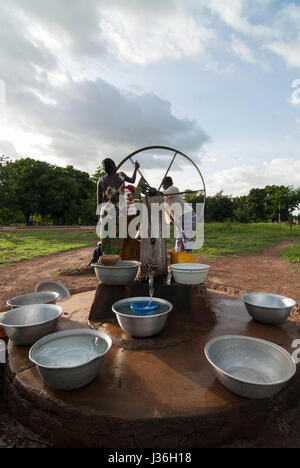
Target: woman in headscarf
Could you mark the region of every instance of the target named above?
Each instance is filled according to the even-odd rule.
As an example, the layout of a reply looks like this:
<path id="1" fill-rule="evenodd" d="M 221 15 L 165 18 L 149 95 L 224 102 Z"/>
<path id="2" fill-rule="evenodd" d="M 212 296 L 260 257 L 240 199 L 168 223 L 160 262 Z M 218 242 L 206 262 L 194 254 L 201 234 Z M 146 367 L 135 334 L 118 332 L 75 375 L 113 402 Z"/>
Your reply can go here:
<path id="1" fill-rule="evenodd" d="M 122 248 L 123 240 L 119 238 L 119 224 L 121 213 L 119 207 L 119 203 L 122 199 L 123 203 L 125 202 L 124 195 L 125 183 L 135 183 L 137 172 L 139 168 L 139 163 L 135 161 L 134 170 L 132 177 L 129 177 L 123 172 L 118 173 L 116 165 L 112 159 L 106 158 L 102 163 L 106 175 L 99 178 L 97 186 L 97 207 L 105 202 L 105 205 L 101 207 L 100 216 L 100 224 L 105 217 L 109 216 L 116 217 L 116 237 L 105 237 L 102 241 L 102 250 L 104 254 L 119 254 Z"/>

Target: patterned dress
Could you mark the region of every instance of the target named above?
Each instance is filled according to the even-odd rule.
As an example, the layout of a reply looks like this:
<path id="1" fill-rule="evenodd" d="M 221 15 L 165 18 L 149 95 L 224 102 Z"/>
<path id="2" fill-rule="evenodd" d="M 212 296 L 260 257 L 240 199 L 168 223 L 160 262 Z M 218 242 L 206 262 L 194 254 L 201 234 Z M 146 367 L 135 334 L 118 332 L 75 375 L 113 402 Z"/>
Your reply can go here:
<path id="1" fill-rule="evenodd" d="M 119 239 L 119 226 L 120 216 L 122 216 L 122 213 L 120 213 L 119 206 L 120 196 L 124 197 L 125 176 L 123 173 L 119 173 L 119 182 L 115 185 L 107 185 L 105 182 L 103 177 L 100 177 L 99 182 L 99 186 L 101 187 L 103 196 L 103 202 L 106 203 L 105 207 L 102 211 L 100 215 L 100 224 L 102 220 L 103 220 L 112 213 L 112 216 L 116 216 L 116 237 L 107 237 L 102 238 L 102 250 L 104 254 L 119 254 L 122 248 L 123 244 L 123 239 Z"/>

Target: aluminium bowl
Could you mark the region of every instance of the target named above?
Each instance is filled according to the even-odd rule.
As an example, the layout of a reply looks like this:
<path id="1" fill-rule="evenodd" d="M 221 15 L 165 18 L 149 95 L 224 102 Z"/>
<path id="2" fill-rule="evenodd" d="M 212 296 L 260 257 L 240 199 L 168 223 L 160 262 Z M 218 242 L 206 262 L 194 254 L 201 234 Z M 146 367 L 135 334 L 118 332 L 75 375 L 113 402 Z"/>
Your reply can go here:
<path id="1" fill-rule="evenodd" d="M 275 294 L 261 293 L 249 293 L 241 296 L 242 301 L 243 301 L 248 312 L 253 319 L 259 322 L 266 324 L 277 325 L 282 323 L 286 320 L 290 313 L 292 309 L 296 304 L 295 300 L 279 295 Z"/>
<path id="2" fill-rule="evenodd" d="M 201 284 L 205 282 L 207 274 L 210 268 L 209 265 L 194 263 L 180 263 L 178 264 L 171 264 L 170 269 L 174 278 L 175 282 L 181 284 L 190 284 L 192 285 L 197 284 Z"/>
<path id="3" fill-rule="evenodd" d="M 280 391 L 293 376 L 296 371 L 296 365 L 291 355 L 282 347 L 267 341 L 250 337 L 234 335 L 226 335 L 212 339 L 206 344 L 204 352 L 207 359 L 215 371 L 217 379 L 229 390 L 243 397 L 257 399 L 271 398 Z"/>
<path id="4" fill-rule="evenodd" d="M 47 291 L 49 292 L 37 292 L 29 293 L 24 295 L 16 296 L 8 300 L 6 304 L 13 308 L 14 308 L 35 304 L 40 304 L 55 303 L 59 296 L 60 295 L 56 292 L 51 292 Z"/>
<path id="5" fill-rule="evenodd" d="M 141 264 L 137 261 L 121 260 L 113 265 L 108 265 L 92 264 L 92 266 L 98 279 L 101 283 L 106 285 L 115 286 L 126 285 L 132 282 L 135 278 L 138 272 L 138 270 Z"/>
<path id="6" fill-rule="evenodd" d="M 31 345 L 41 338 L 55 330 L 58 320 L 62 313 L 62 309 L 60 306 L 52 304 L 34 304 L 17 308 L 13 308 L 0 317 L 0 325 L 3 326 L 6 335 L 16 344 L 25 346 L 27 345 Z"/>
<path id="7" fill-rule="evenodd" d="M 51 334 L 41 339 L 31 347 L 29 354 L 29 358 L 37 367 L 42 380 L 50 387 L 55 389 L 68 391 L 78 389 L 88 384 L 96 378 L 102 366 L 105 356 L 111 347 L 112 343 L 111 338 L 105 334 L 99 331 L 87 329 L 74 329 Z"/>
<path id="8" fill-rule="evenodd" d="M 58 293 L 59 296 L 58 296 L 57 300 L 63 299 L 70 296 L 71 295 L 68 289 L 60 282 L 52 280 L 46 280 L 39 282 L 35 287 L 35 292 L 54 292 Z"/>
<path id="9" fill-rule="evenodd" d="M 149 302 L 150 298 L 148 297 L 136 297 L 132 298 L 123 299 L 114 303 L 112 307 L 113 312 L 115 313 L 119 324 L 122 330 L 129 335 L 135 337 L 149 337 L 158 334 L 165 326 L 170 313 L 173 308 L 172 304 L 166 300 L 154 297 L 152 300 L 154 304 L 158 305 L 159 307 L 151 312 L 146 314 L 138 311 L 134 311 L 130 308 L 130 304 L 140 302 Z"/>

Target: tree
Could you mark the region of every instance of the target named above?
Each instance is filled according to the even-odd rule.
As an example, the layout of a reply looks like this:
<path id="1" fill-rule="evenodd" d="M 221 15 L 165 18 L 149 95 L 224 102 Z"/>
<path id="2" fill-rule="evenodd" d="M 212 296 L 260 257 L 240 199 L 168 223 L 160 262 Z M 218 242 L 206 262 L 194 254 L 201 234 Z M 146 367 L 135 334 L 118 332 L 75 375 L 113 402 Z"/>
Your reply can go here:
<path id="1" fill-rule="evenodd" d="M 300 202 L 300 189 L 295 190 L 293 186 L 279 186 L 273 185 L 265 187 L 266 195 L 266 211 L 271 219 L 274 220 L 289 221 L 292 215 L 292 212 L 299 206 Z"/>
<path id="2" fill-rule="evenodd" d="M 247 206 L 248 216 L 250 221 L 258 222 L 265 221 L 267 217 L 266 208 L 266 197 L 267 195 L 265 189 L 254 188 L 250 190 L 250 191 L 247 197 Z"/>
<path id="3" fill-rule="evenodd" d="M 205 219 L 208 221 L 212 221 L 219 222 L 230 219 L 233 219 L 234 202 L 232 196 L 228 195 L 223 195 L 223 191 L 221 190 L 214 196 L 210 196 L 206 198 L 205 211 Z"/>
<path id="4" fill-rule="evenodd" d="M 46 217 L 60 224 L 76 224 L 80 218 L 83 223 L 95 224 L 97 220 L 96 213 L 96 185 L 87 172 L 80 171 L 71 166 L 64 168 L 52 165 L 46 162 L 36 160 L 29 158 L 24 158 L 12 161 L 2 156 L 0 160 L 0 194 L 2 202 L 0 216 L 4 223 L 8 223 L 12 218 L 12 214 L 21 210 L 26 220 L 33 214 L 40 215 L 43 221 Z"/>
<path id="5" fill-rule="evenodd" d="M 245 223 L 249 222 L 250 218 L 249 217 L 248 196 L 244 195 L 245 196 L 236 197 L 233 199 L 234 205 L 233 215 L 234 219 L 240 223 Z"/>

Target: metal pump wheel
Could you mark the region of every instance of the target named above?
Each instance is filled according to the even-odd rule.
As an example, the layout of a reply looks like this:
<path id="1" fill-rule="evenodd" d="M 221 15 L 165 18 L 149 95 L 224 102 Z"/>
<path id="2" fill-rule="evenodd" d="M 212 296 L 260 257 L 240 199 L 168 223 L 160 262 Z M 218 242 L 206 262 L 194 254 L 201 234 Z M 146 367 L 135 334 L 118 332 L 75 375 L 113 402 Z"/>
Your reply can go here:
<path id="1" fill-rule="evenodd" d="M 160 190 L 164 179 L 169 173 L 176 158 L 180 156 L 186 159 L 196 170 L 199 176 L 201 185 L 201 189 L 197 190 L 190 190 L 183 192 L 179 192 L 180 194 L 191 193 L 197 193 L 201 192 L 203 195 L 203 208 L 204 210 L 206 195 L 206 189 L 204 179 L 202 175 L 200 170 L 195 162 L 188 156 L 182 152 L 173 148 L 164 146 L 147 146 L 139 149 L 133 152 L 124 158 L 118 165 L 117 170 L 119 171 L 124 164 L 128 161 L 131 161 L 134 165 L 133 157 L 139 154 L 144 157 L 149 151 L 154 150 L 164 150 L 173 153 L 167 170 L 162 178 L 159 186 L 157 190 Z M 144 176 L 143 176 L 141 168 L 138 171 L 138 172 L 148 186 L 150 186 Z M 139 164 L 142 166 L 142 163 Z"/>

